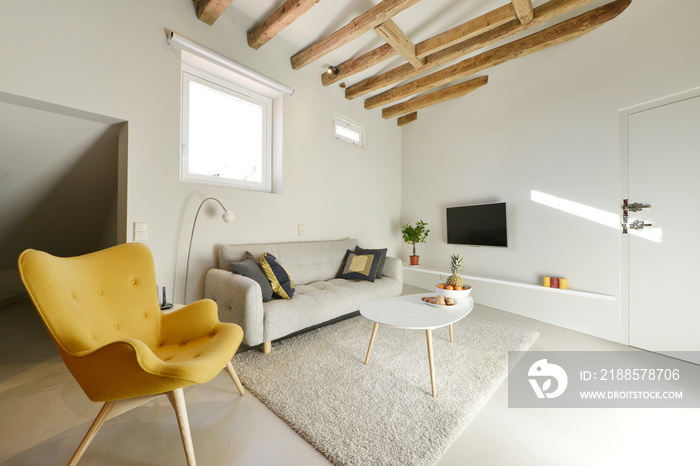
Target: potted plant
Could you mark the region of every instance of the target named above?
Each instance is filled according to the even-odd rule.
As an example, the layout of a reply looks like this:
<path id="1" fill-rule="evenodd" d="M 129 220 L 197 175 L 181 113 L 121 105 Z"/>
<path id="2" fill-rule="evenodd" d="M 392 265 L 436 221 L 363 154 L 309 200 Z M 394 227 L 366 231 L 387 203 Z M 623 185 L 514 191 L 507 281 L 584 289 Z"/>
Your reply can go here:
<path id="1" fill-rule="evenodd" d="M 405 223 L 402 228 L 402 234 L 404 242 L 413 246 L 413 253 L 410 257 L 410 265 L 415 266 L 419 265 L 419 257 L 416 253 L 416 243 L 424 243 L 429 233 L 427 227 L 428 223 L 418 220 L 414 226 Z"/>

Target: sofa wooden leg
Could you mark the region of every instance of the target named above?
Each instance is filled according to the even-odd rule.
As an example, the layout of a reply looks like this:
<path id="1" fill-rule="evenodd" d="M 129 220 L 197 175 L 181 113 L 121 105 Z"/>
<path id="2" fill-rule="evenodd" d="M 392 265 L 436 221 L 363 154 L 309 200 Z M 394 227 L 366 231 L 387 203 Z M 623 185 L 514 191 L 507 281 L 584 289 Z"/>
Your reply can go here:
<path id="1" fill-rule="evenodd" d="M 266 354 L 270 354 L 271 352 L 271 342 L 269 341 L 263 343 L 263 353 Z"/>

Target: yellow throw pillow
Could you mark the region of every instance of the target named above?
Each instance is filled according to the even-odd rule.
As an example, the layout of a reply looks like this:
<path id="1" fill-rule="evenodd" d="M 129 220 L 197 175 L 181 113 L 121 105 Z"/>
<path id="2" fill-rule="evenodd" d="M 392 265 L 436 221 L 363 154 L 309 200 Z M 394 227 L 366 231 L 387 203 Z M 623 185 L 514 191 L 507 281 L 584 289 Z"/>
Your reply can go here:
<path id="1" fill-rule="evenodd" d="M 293 280 L 286 270 L 272 254 L 266 253 L 260 257 L 260 265 L 265 275 L 269 281 L 275 294 L 285 299 L 291 299 L 295 291 L 295 285 Z"/>

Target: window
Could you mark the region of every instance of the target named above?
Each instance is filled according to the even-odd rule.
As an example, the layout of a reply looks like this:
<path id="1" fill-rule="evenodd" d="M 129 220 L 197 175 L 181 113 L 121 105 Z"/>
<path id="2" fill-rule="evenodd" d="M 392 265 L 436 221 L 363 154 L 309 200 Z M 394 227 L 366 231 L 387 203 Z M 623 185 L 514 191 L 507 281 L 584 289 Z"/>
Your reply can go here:
<path id="1" fill-rule="evenodd" d="M 282 133 L 283 97 L 294 93 L 292 89 L 171 32 L 171 43 L 180 45 L 179 55 L 182 62 L 181 129 L 181 180 L 220 184 L 243 189 L 282 193 Z"/>
<path id="2" fill-rule="evenodd" d="M 198 77 L 184 71 L 183 76 L 183 120 L 181 170 L 182 178 L 232 185 L 249 189 L 270 191 L 271 169 L 271 111 L 272 99 L 200 72 Z"/>
<path id="3" fill-rule="evenodd" d="M 342 117 L 336 116 L 333 121 L 334 135 L 335 138 L 345 141 L 363 148 L 366 148 L 366 132 L 365 128 Z"/>

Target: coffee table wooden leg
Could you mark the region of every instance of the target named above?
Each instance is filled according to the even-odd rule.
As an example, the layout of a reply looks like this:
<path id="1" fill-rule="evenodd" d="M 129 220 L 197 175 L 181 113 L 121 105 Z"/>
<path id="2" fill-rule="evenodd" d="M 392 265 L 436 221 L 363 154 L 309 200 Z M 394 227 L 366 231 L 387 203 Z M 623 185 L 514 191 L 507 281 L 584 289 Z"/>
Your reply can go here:
<path id="1" fill-rule="evenodd" d="M 450 342 L 453 343 L 454 343 L 453 325 L 451 323 L 449 326 Z"/>
<path id="2" fill-rule="evenodd" d="M 433 348 L 432 339 L 432 332 L 430 329 L 426 329 L 426 333 L 428 352 L 430 371 L 431 382 L 432 396 L 435 397 L 437 396 L 436 392 L 436 388 L 434 372 Z"/>
<path id="3" fill-rule="evenodd" d="M 374 323 L 373 329 L 365 361 L 365 363 L 363 364 L 367 365 L 376 335 L 379 325 L 378 323 Z"/>

